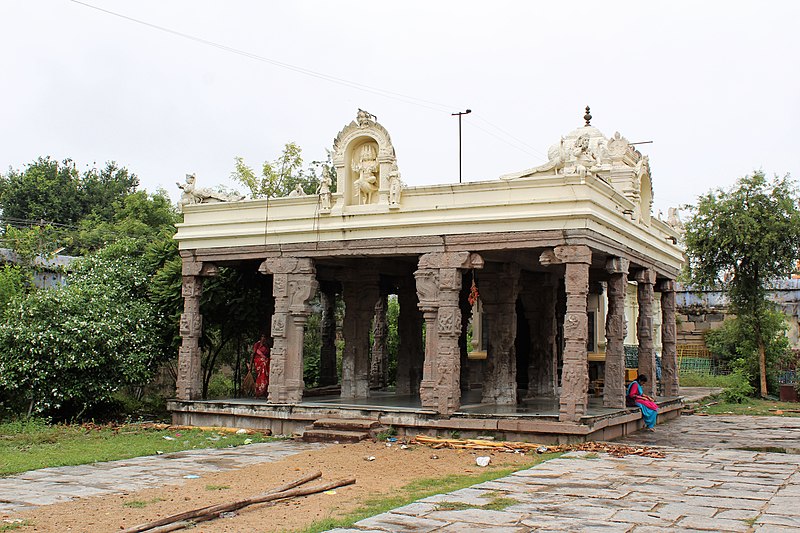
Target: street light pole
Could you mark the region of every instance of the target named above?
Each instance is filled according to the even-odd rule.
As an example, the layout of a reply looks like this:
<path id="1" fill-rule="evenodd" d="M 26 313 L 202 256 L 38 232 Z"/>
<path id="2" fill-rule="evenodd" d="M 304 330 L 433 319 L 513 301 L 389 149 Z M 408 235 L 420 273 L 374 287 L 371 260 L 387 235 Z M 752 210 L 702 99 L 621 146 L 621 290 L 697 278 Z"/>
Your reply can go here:
<path id="1" fill-rule="evenodd" d="M 471 113 L 471 109 L 467 109 L 463 112 L 452 113 L 451 116 L 458 116 L 459 134 L 459 183 L 463 182 L 462 181 L 462 141 L 461 143 L 462 135 L 462 119 L 461 121 L 463 115 Z"/>

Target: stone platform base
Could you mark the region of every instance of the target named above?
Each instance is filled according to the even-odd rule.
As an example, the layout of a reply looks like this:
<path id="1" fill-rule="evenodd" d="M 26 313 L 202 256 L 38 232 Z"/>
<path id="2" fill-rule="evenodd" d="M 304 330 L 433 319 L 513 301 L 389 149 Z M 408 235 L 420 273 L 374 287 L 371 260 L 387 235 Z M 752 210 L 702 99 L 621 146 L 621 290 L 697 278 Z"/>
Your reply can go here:
<path id="1" fill-rule="evenodd" d="M 499 439 L 534 442 L 545 444 L 561 444 L 600 440 L 612 440 L 637 431 L 644 427 L 638 407 L 615 410 L 604 409 L 602 413 L 584 416 L 579 423 L 559 422 L 557 413 L 488 413 L 489 406 L 483 406 L 478 413 L 463 411 L 442 419 L 434 411 L 411 407 L 338 403 L 334 404 L 304 402 L 300 404 L 271 404 L 251 399 L 232 399 L 227 400 L 189 401 L 169 400 L 168 405 L 174 424 L 268 429 L 275 435 L 302 434 L 307 426 L 320 419 L 351 419 L 360 418 L 376 420 L 382 425 L 393 427 L 399 435 L 413 436 L 419 434 L 448 437 L 457 431 L 462 439 L 489 435 Z M 682 408 L 682 399 L 674 398 L 659 401 L 659 423 L 678 417 Z"/>

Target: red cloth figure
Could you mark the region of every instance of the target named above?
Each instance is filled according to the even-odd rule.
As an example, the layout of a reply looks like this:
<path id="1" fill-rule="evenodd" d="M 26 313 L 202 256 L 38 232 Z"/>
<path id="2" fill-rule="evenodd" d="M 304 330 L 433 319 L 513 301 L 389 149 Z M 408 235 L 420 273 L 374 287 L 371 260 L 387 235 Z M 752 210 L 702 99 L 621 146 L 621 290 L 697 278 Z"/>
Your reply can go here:
<path id="1" fill-rule="evenodd" d="M 262 335 L 259 341 L 256 342 L 253 347 L 253 359 L 251 367 L 255 372 L 256 376 L 255 383 L 255 397 L 267 397 L 269 381 L 270 361 L 270 349 L 269 342 L 266 335 Z"/>

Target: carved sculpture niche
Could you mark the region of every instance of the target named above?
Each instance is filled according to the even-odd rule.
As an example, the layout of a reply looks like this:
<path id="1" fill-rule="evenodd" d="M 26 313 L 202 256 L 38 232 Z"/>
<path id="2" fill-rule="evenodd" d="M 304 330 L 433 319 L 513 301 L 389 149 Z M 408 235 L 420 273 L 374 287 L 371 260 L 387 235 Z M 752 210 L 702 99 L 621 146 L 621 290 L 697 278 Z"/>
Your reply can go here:
<path id="1" fill-rule="evenodd" d="M 359 110 L 356 119 L 345 127 L 334 140 L 333 161 L 337 176 L 337 189 L 335 206 L 330 210 L 334 212 L 347 206 L 383 205 L 393 209 L 400 207 L 401 194 L 403 186 L 397 166 L 395 151 L 388 133 L 385 128 L 378 123 L 375 116 L 363 110 Z"/>
<path id="2" fill-rule="evenodd" d="M 380 169 L 377 160 L 377 142 L 366 141 L 355 148 L 351 154 L 351 162 L 350 167 L 353 173 L 353 198 L 358 200 L 356 202 L 360 205 L 373 203 L 373 197 L 377 202 L 377 193 L 379 189 L 380 179 Z"/>

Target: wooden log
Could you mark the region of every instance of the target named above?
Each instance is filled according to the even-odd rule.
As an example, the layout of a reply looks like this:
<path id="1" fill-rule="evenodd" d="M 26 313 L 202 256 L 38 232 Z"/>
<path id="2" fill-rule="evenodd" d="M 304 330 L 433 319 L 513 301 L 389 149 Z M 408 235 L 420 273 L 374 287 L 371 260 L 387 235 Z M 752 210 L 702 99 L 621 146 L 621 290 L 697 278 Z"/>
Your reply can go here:
<path id="1" fill-rule="evenodd" d="M 173 515 L 151 522 L 137 525 L 119 532 L 121 533 L 138 533 L 175 522 L 180 521 L 190 520 L 221 505 L 215 505 L 196 509 Z M 322 471 L 316 471 L 297 479 L 277 488 L 271 489 L 257 498 L 275 494 L 281 493 L 318 478 L 322 476 Z"/>
<path id="2" fill-rule="evenodd" d="M 190 520 L 183 520 L 148 530 L 147 533 L 166 533 L 193 526 L 198 523 L 215 519 L 222 513 L 235 511 L 250 505 L 283 499 L 308 495 L 356 483 L 354 478 L 346 479 L 329 482 L 324 484 L 311 487 L 302 487 L 275 493 L 267 494 L 257 497 L 228 504 L 223 504 L 207 508 L 201 515 L 197 516 Z"/>

